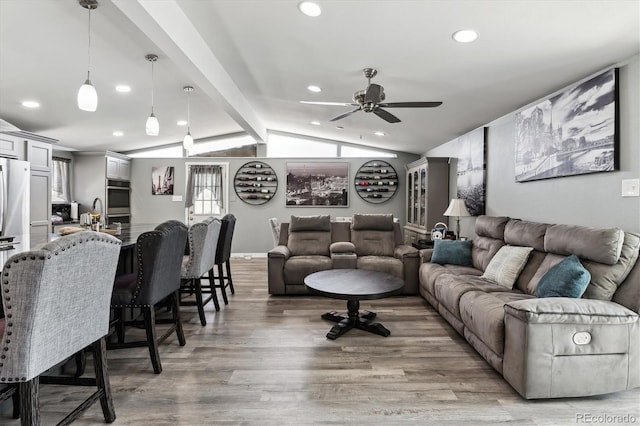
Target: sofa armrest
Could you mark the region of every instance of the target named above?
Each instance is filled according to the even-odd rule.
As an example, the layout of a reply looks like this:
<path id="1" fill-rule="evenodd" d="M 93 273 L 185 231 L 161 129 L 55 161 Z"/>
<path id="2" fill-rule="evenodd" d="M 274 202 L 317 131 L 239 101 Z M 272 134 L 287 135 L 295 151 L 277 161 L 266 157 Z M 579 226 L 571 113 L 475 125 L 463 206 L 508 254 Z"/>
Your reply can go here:
<path id="1" fill-rule="evenodd" d="M 355 254 L 355 245 L 350 242 L 344 241 L 342 242 L 335 242 L 330 245 L 330 252 L 333 256 L 333 254 L 345 254 L 343 255 L 351 254 Z"/>
<path id="2" fill-rule="evenodd" d="M 406 258 L 418 258 L 418 250 L 412 246 L 406 245 L 397 245 L 394 250 L 394 257 L 403 260 Z"/>
<path id="3" fill-rule="evenodd" d="M 284 258 L 285 260 L 289 258 L 290 257 L 290 253 L 289 249 L 285 246 L 283 245 L 279 245 L 270 250 L 267 254 L 268 254 L 268 258 Z"/>
<path id="4" fill-rule="evenodd" d="M 640 320 L 636 313 L 614 302 L 588 299 L 556 298 L 535 298 L 507 303 L 505 307 L 504 325 L 505 339 L 503 362 L 503 376 L 524 398 L 551 398 L 596 395 L 620 391 L 640 386 Z"/>
<path id="5" fill-rule="evenodd" d="M 434 249 L 429 248 L 431 249 L 422 249 L 419 251 L 419 255 L 421 260 L 421 263 L 426 263 L 431 261 L 431 259 Z"/>

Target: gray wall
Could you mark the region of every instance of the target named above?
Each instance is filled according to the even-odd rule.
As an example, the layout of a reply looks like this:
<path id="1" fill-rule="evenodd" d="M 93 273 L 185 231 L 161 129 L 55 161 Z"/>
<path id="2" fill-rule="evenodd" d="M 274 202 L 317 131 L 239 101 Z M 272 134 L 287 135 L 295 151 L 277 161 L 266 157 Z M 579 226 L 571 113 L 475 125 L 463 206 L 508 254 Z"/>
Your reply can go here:
<path id="1" fill-rule="evenodd" d="M 515 182 L 514 168 L 515 150 L 515 114 L 511 113 L 488 124 L 487 148 L 486 214 L 496 216 L 502 215 L 534 221 L 601 227 L 619 227 L 630 232 L 640 232 L 640 197 L 621 197 L 621 183 L 623 179 L 640 178 L 640 56 L 635 56 L 619 69 L 620 109 L 620 171 L 609 172 L 520 183 Z M 426 156 L 456 156 L 455 145 L 452 141 L 428 151 Z M 471 235 L 475 221 L 471 218 L 462 218 L 461 223 L 462 234 Z M 451 195 L 456 196 L 455 178 L 451 186 Z"/>
<path id="2" fill-rule="evenodd" d="M 384 204 L 369 204 L 356 195 L 352 184 L 349 195 L 349 208 L 327 207 L 285 207 L 286 163 L 288 159 L 259 158 L 274 168 L 278 178 L 278 189 L 273 199 L 262 205 L 250 205 L 238 199 L 231 185 L 229 189 L 229 209 L 237 218 L 232 251 L 236 253 L 264 253 L 272 247 L 272 237 L 267 218 L 276 217 L 280 222 L 289 221 L 290 215 L 305 215 L 328 214 L 335 216 L 350 216 L 355 213 L 393 213 L 404 225 L 405 211 L 405 165 L 419 157 L 399 152 L 397 159 L 383 159 L 392 165 L 398 173 L 399 187 L 392 199 Z M 151 167 L 156 166 L 175 166 L 174 195 L 182 195 L 184 200 L 186 184 L 186 162 L 229 162 L 229 179 L 231 184 L 236 171 L 244 164 L 257 158 L 232 158 L 148 159 L 136 158 L 132 160 L 131 176 L 132 192 L 132 220 L 136 223 L 158 223 L 170 219 L 178 219 L 184 221 L 185 217 L 184 201 L 173 201 L 171 196 L 151 196 Z M 348 161 L 350 165 L 350 181 L 352 182 L 359 167 L 370 159 L 365 158 L 351 159 L 338 159 L 332 158 L 325 161 Z M 323 161 L 320 159 L 295 159 L 294 161 Z"/>

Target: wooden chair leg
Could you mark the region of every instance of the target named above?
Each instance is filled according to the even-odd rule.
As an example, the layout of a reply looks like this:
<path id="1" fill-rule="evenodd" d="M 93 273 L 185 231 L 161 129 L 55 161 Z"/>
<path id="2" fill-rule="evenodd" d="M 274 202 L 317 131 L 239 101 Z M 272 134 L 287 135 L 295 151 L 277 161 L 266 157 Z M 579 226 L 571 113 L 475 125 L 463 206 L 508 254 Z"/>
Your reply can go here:
<path id="1" fill-rule="evenodd" d="M 144 307 L 144 319 L 147 342 L 151 360 L 155 374 L 160 374 L 162 370 L 158 349 L 155 326 L 155 309 L 153 305 L 149 307 Z"/>
<path id="2" fill-rule="evenodd" d="M 116 415 L 112 399 L 108 372 L 106 352 L 106 341 L 104 337 L 92 344 L 92 347 L 94 355 L 94 366 L 97 386 L 98 390 L 102 390 L 103 394 L 100 399 L 104 418 L 106 423 L 111 423 L 116 420 Z"/>
<path id="3" fill-rule="evenodd" d="M 81 350 L 75 354 L 74 358 L 76 367 L 75 376 L 76 377 L 80 377 L 84 374 L 86 367 L 86 356 L 84 350 Z"/>
<path id="4" fill-rule="evenodd" d="M 225 305 L 228 305 L 228 299 L 226 293 L 225 282 L 225 278 L 223 272 L 223 268 L 222 264 L 218 264 L 218 269 L 220 285 L 221 292 Z"/>
<path id="5" fill-rule="evenodd" d="M 16 386 L 15 392 L 13 393 L 12 398 L 13 408 L 13 412 L 12 414 L 14 419 L 18 419 L 20 416 L 21 405 L 20 400 L 20 393 L 19 386 Z"/>
<path id="6" fill-rule="evenodd" d="M 225 263 L 227 272 L 228 281 L 230 290 L 232 295 L 236 293 L 235 292 L 232 279 L 230 266 L 230 262 L 228 259 Z"/>
<path id="7" fill-rule="evenodd" d="M 202 279 L 198 278 L 193 280 L 195 285 L 195 289 L 196 303 L 198 310 L 199 318 L 202 326 L 206 326 L 206 320 L 204 311 L 203 298 L 201 284 L 201 280 Z"/>
<path id="8" fill-rule="evenodd" d="M 116 329 L 117 339 L 118 343 L 123 343 L 125 339 L 125 324 L 126 308 L 122 307 L 123 308 L 115 308 L 114 311 L 117 320 L 116 325 Z"/>
<path id="9" fill-rule="evenodd" d="M 184 333 L 180 316 L 179 302 L 178 293 L 174 293 L 172 299 L 172 303 L 173 320 L 175 324 L 176 328 L 176 332 L 180 346 L 186 346 L 186 341 Z"/>
<path id="10" fill-rule="evenodd" d="M 215 282 L 215 277 L 213 271 L 213 267 L 208 273 L 208 277 L 210 285 L 212 299 L 213 299 L 215 310 L 219 312 L 220 308 L 219 302 L 217 296 Z"/>
<path id="11" fill-rule="evenodd" d="M 21 426 L 27 426 L 40 425 L 39 398 L 39 377 L 36 377 L 30 380 L 19 384 L 20 404 L 20 420 Z"/>

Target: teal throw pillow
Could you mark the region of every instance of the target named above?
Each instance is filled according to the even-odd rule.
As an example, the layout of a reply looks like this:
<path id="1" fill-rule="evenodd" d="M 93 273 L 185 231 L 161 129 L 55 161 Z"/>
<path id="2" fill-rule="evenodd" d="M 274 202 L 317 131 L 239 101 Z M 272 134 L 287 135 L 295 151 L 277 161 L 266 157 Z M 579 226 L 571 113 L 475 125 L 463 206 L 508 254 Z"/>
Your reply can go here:
<path id="1" fill-rule="evenodd" d="M 433 254 L 432 252 L 431 262 L 441 264 L 449 264 L 465 266 L 473 266 L 471 251 L 472 245 L 472 240 L 458 241 L 460 240 L 435 240 Z"/>
<path id="2" fill-rule="evenodd" d="M 536 289 L 536 296 L 540 298 L 545 297 L 561 297 L 580 298 L 584 293 L 590 282 L 591 276 L 588 270 L 583 267 L 577 256 L 571 255 L 564 259 L 559 263 L 547 271 L 540 280 Z"/>

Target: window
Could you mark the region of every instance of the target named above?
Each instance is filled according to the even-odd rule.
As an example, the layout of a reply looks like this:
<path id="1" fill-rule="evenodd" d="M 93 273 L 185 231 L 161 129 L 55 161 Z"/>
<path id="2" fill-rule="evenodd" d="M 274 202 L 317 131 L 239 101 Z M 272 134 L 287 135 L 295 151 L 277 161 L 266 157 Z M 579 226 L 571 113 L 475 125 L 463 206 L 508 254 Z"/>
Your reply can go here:
<path id="1" fill-rule="evenodd" d="M 70 166 L 71 160 L 66 158 L 52 157 L 52 203 L 58 203 L 69 202 L 71 201 L 70 186 Z"/>
<path id="2" fill-rule="evenodd" d="M 146 149 L 135 152 L 129 153 L 127 155 L 134 158 L 179 158 L 183 157 L 183 150 L 182 145 L 175 145 L 166 147 L 154 148 Z"/>
<path id="3" fill-rule="evenodd" d="M 198 222 L 209 216 L 221 216 L 227 213 L 227 202 L 228 194 L 226 193 L 227 171 L 228 168 L 226 164 L 221 164 L 203 163 L 199 164 L 193 163 L 187 163 L 187 183 L 186 200 L 185 204 L 187 209 L 189 224 Z"/>
<path id="4" fill-rule="evenodd" d="M 308 139 L 303 137 L 287 136 L 269 132 L 267 146 L 267 157 L 280 157 L 289 158 L 302 157 L 306 158 L 313 157 L 326 157 L 333 158 L 337 157 L 337 143 L 322 142 Z"/>
<path id="5" fill-rule="evenodd" d="M 382 151 L 371 149 L 367 147 L 356 147 L 352 146 L 342 145 L 341 148 L 341 157 L 346 158 L 360 157 L 367 158 L 397 158 L 397 155 L 389 152 Z"/>

